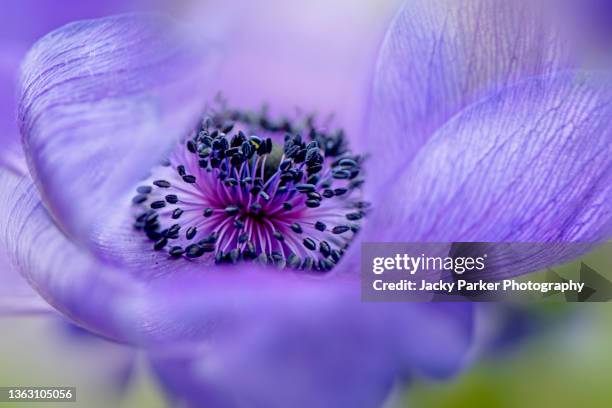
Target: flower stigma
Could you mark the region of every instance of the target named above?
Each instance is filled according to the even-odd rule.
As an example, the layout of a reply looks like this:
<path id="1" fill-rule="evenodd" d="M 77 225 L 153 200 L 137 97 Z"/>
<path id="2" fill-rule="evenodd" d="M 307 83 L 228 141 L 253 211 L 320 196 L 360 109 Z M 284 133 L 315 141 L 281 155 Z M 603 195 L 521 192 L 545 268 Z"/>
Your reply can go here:
<path id="1" fill-rule="evenodd" d="M 135 211 L 134 227 L 143 233 L 156 251 L 166 251 L 171 258 L 191 260 L 208 256 L 217 263 L 236 263 L 240 261 L 251 261 L 306 271 L 327 272 L 336 265 L 359 230 L 361 221 L 368 211 L 369 203 L 362 201 L 362 156 L 352 154 L 343 130 L 326 131 L 317 127 L 313 115 L 293 121 L 287 119 L 273 120 L 265 108 L 259 113 L 246 112 L 225 107 L 206 115 L 198 127 L 182 140 L 166 161 L 152 170 L 151 175 L 138 189 L 132 200 Z"/>

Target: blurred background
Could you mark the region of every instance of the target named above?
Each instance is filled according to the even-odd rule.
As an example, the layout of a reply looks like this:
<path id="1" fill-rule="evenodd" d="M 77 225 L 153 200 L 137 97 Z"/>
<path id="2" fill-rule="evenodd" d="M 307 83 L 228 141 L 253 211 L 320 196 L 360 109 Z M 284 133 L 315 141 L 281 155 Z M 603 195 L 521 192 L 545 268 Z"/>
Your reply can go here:
<path id="1" fill-rule="evenodd" d="M 273 99 L 279 103 L 329 110 L 342 107 L 340 116 L 359 117 L 362 112 L 367 80 L 373 64 L 375 51 L 383 36 L 385 28 L 399 4 L 400 0 L 212 1 L 115 0 L 103 2 L 25 0 L 3 2 L 0 15 L 0 130 L 4 149 L 19 149 L 14 117 L 13 94 L 19 60 L 34 41 L 48 31 L 75 19 L 95 17 L 138 8 L 142 6 L 162 8 L 201 23 L 203 31 L 210 37 L 228 39 L 231 52 L 222 72 L 226 95 L 231 99 L 233 92 L 252 95 L 253 104 Z M 479 322 L 489 322 L 499 315 L 512 315 L 514 324 L 506 328 L 503 341 L 494 342 L 483 355 L 476 356 L 463 374 L 446 382 L 434 383 L 415 378 L 408 388 L 396 390 L 387 407 L 481 407 L 495 408 L 518 407 L 612 407 L 612 391 L 609 374 L 612 370 L 612 304 L 569 304 L 552 302 L 517 306 L 481 305 Z M 93 337 L 71 326 L 53 314 L 43 313 L 25 316 L 0 316 L 0 386 L 77 386 L 78 401 L 70 407 L 166 407 L 166 400 L 144 356 L 129 348 Z M 612 254 L 597 251 L 582 260 L 565 266 L 559 270 L 575 270 L 581 261 L 612 279 Z M 277 82 L 277 89 L 261 89 L 259 78 L 250 78 L 243 68 L 250 63 L 269 67 L 269 75 L 284 72 Z M 357 131 L 362 124 L 352 121 L 347 126 L 349 131 Z M 25 407 L 23 403 L 0 403 L 0 407 Z M 28 407 L 61 405 L 27 403 Z M 323 82 L 334 87 L 318 87 Z M 479 333 L 485 341 L 488 333 Z M 0 258 L 0 268 L 7 268 Z"/>
<path id="2" fill-rule="evenodd" d="M 557 298 L 549 301 L 522 305 L 499 305 L 505 312 L 515 315 L 514 323 L 509 325 L 503 340 L 495 345 L 462 375 L 446 383 L 424 383 L 418 380 L 406 393 L 401 406 L 420 407 L 480 407 L 501 408 L 520 407 L 524 408 L 539 407 L 612 407 L 612 388 L 610 384 L 610 373 L 612 369 L 612 303 L 563 303 Z M 553 269 L 561 276 L 568 276 L 579 270 L 582 263 L 594 268 L 612 282 L 612 256 L 607 249 L 602 248 L 578 261 Z M 498 305 L 488 304 L 480 304 L 481 329 L 487 318 L 487 312 Z M 543 271 L 529 275 L 529 279 L 536 280 L 547 272 Z"/>

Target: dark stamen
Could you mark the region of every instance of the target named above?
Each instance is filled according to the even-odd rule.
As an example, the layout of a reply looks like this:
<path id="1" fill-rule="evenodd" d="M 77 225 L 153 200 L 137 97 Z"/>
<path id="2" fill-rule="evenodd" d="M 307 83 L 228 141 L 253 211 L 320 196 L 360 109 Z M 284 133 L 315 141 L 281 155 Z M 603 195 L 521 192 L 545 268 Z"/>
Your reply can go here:
<path id="1" fill-rule="evenodd" d="M 364 182 L 361 156 L 351 154 L 343 130 L 319 130 L 312 115 L 292 121 L 286 118 L 273 119 L 263 110 L 260 114 L 224 108 L 203 119 L 198 127 L 179 144 L 178 151 L 153 170 L 150 178 L 138 187 L 131 202 L 139 208 L 132 225 L 153 243 L 153 250 L 165 250 L 170 258 L 196 259 L 201 257 L 219 264 L 231 264 L 246 261 L 286 268 L 323 272 L 329 271 L 339 262 L 367 213 L 368 204 L 360 199 L 360 188 Z"/>
<path id="2" fill-rule="evenodd" d="M 304 246 L 309 249 L 311 250 L 315 250 L 316 248 L 316 243 L 310 238 L 305 238 L 303 241 Z"/>
<path id="3" fill-rule="evenodd" d="M 341 234 L 350 230 L 350 227 L 343 225 L 339 226 L 335 226 L 332 230 L 333 233 L 336 234 Z"/>
<path id="4" fill-rule="evenodd" d="M 170 182 L 169 182 L 165 180 L 157 180 L 152 183 L 158 187 L 163 188 L 170 188 L 171 186 Z"/>

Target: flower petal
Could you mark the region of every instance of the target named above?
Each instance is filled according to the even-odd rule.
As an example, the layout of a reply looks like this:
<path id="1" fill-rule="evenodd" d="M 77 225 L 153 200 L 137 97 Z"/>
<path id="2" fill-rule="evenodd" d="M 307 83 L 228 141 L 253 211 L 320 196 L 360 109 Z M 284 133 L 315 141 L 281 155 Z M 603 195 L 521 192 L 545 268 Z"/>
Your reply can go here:
<path id="1" fill-rule="evenodd" d="M 377 157 L 389 164 L 380 168 L 392 170 L 413 157 L 441 125 L 465 107 L 524 78 L 551 73 L 566 65 L 571 47 L 562 41 L 556 25 L 550 21 L 552 12 L 546 9 L 543 1 L 523 0 L 512 1 L 500 0 L 415 0 L 407 2 L 392 24 L 382 47 L 375 75 L 371 99 L 369 135 L 364 142 Z"/>
<path id="2" fill-rule="evenodd" d="M 0 248 L 0 282 L 2 282 L 0 286 L 0 316 L 9 315 L 28 314 L 51 313 L 53 310 L 28 284 L 11 263 L 9 258 L 4 249 Z"/>
<path id="3" fill-rule="evenodd" d="M 34 45 L 23 63 L 20 87 L 19 123 L 30 168 L 47 206 L 65 231 L 79 238 L 88 237 L 103 222 L 105 214 L 113 208 L 115 200 L 136 183 L 167 151 L 174 141 L 193 125 L 207 98 L 206 87 L 213 61 L 209 45 L 187 43 L 170 20 L 158 15 L 130 14 L 71 23 L 45 36 Z"/>
<path id="4" fill-rule="evenodd" d="M 245 333 L 225 339 L 222 343 L 185 348 L 176 353 L 162 352 L 154 356 L 154 364 L 164 386 L 177 402 L 187 401 L 189 407 L 203 407 L 207 406 L 224 407 L 244 406 L 255 407 L 380 407 L 392 388 L 397 372 L 397 363 L 387 347 L 378 328 L 367 323 L 359 325 L 353 316 L 346 319 L 336 319 L 325 316 L 312 315 L 305 321 L 303 315 L 296 325 L 295 316 L 286 315 L 284 320 L 277 318 L 259 322 L 259 327 L 252 327 Z"/>
<path id="5" fill-rule="evenodd" d="M 17 75 L 16 71 L 19 63 L 19 58 L 21 54 L 20 49 L 4 44 L 0 50 L 0 138 L 3 148 L 0 152 L 0 160 L 3 160 L 6 150 L 13 150 L 18 142 L 18 137 L 19 133 L 15 123 L 14 88 L 14 84 Z"/>
<path id="6" fill-rule="evenodd" d="M 221 343 L 188 345 L 175 350 L 159 350 L 153 356 L 154 366 L 164 385 L 176 401 L 187 402 L 190 407 L 208 406 L 231 407 L 238 403 L 255 407 L 380 407 L 400 374 L 412 374 L 422 369 L 429 374 L 449 374 L 449 369 L 456 370 L 466 355 L 466 342 L 469 324 L 459 318 L 460 311 L 471 310 L 471 305 L 453 304 L 445 310 L 442 305 L 422 304 L 363 304 L 358 307 L 346 303 L 331 310 L 314 306 L 286 313 L 281 311 L 272 317 L 246 327 L 237 335 L 226 339 Z"/>
<path id="7" fill-rule="evenodd" d="M 411 375 L 416 374 L 442 379 L 449 378 L 468 366 L 469 356 L 474 340 L 475 308 L 473 304 L 456 302 L 454 303 L 409 303 L 400 308 L 397 304 L 393 305 L 401 316 L 395 325 L 395 329 L 390 335 L 395 337 L 405 372 Z"/>
<path id="8" fill-rule="evenodd" d="M 3 215 L 0 219 L 0 247 L 6 253 L 14 267 L 41 296 L 52 306 L 77 323 L 89 328 L 108 337 L 120 337 L 113 318 L 112 308 L 105 307 L 104 303 L 119 299 L 127 292 L 134 294 L 138 293 L 128 276 L 116 273 L 111 269 L 95 261 L 69 241 L 58 229 L 49 216 L 30 178 L 1 169 L 0 174 L 0 208 Z"/>
<path id="9" fill-rule="evenodd" d="M 612 232 L 612 154 L 610 142 L 612 135 L 612 94 L 609 80 L 587 72 L 574 71 L 551 76 L 531 79 L 470 107 L 451 120 L 435 134 L 410 165 L 397 175 L 394 183 L 382 190 L 392 199 L 382 200 L 374 214 L 369 238 L 379 240 L 449 242 L 463 241 L 561 243 L 550 251 L 542 253 L 542 246 L 536 246 L 534 252 L 541 259 L 528 267 L 534 270 L 577 256 L 589 246 L 561 245 L 570 242 L 596 243 L 609 238 Z M 515 274 L 526 271 L 516 264 Z"/>
<path id="10" fill-rule="evenodd" d="M 52 30 L 74 20 L 97 17 L 126 11 L 140 7 L 151 6 L 150 0 L 112 0 L 101 2 L 85 2 L 78 0 L 64 0 L 60 6 L 51 2 L 41 2 L 37 0 L 8 0 L 3 3 L 2 14 L 2 24 L 0 24 L 0 140 L 4 149 L 0 152 L 0 164 L 12 163 L 12 159 L 17 153 L 23 154 L 19 144 L 19 130 L 16 123 L 16 86 L 18 81 L 19 65 L 31 45 L 40 37 Z M 8 151 L 10 157 L 5 157 Z"/>
<path id="11" fill-rule="evenodd" d="M 589 57 L 587 62 L 589 67 L 610 68 L 611 64 L 611 50 L 610 46 L 612 37 L 612 2 L 609 0 L 564 0 L 554 5 L 565 14 L 566 30 L 574 39 L 579 51 Z"/>
<path id="12" fill-rule="evenodd" d="M 25 51 L 21 45 L 5 42 L 0 39 L 0 145 L 3 147 L 0 150 L 0 165 L 17 173 L 25 174 L 27 171 L 27 167 L 19 141 L 19 131 L 16 123 L 15 88 L 20 60 Z"/>
<path id="13" fill-rule="evenodd" d="M 0 279 L 2 282 L 0 289 L 0 317 L 5 316 L 24 315 L 52 313 L 53 309 L 33 290 L 9 263 L 7 258 L 4 254 L 0 253 Z"/>
<path id="14" fill-rule="evenodd" d="M 0 165 L 17 173 L 26 174 L 27 168 L 21 147 L 19 141 L 19 131 L 16 124 L 15 89 L 15 84 L 17 80 L 17 73 L 20 60 L 25 51 L 20 47 L 14 44 L 4 43 L 0 43 L 0 143 L 2 147 L 0 150 Z"/>

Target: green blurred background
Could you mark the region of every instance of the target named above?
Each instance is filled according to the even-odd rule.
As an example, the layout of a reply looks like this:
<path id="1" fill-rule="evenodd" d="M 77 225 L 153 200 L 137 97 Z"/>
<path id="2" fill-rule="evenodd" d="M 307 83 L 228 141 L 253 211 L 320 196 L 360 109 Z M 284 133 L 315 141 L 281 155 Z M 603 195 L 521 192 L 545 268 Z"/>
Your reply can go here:
<path id="1" fill-rule="evenodd" d="M 607 408 L 612 407 L 612 303 L 560 303 L 557 297 L 545 303 L 534 303 L 525 306 L 525 312 L 539 321 L 543 327 L 541 332 L 536 332 L 504 350 L 493 351 L 488 355 L 483 357 L 463 374 L 446 383 L 427 383 L 419 381 L 405 393 L 405 406 L 416 407 L 435 407 L 540 408 L 545 407 L 568 408 L 572 407 Z M 561 276 L 573 276 L 583 262 L 612 281 L 612 256 L 607 245 L 580 260 L 554 269 Z M 534 280 L 543 277 L 546 271 L 528 276 Z"/>
<path id="2" fill-rule="evenodd" d="M 575 304 L 566 307 L 566 313 L 576 314 L 562 327 L 556 327 L 549 332 L 527 341 L 507 355 L 480 362 L 458 378 L 443 384 L 419 383 L 407 393 L 406 406 L 421 407 L 473 407 L 506 408 L 515 407 L 530 408 L 555 407 L 559 408 L 594 407 L 612 407 L 612 390 L 610 378 L 612 367 L 612 355 L 610 348 L 612 341 L 612 304 Z"/>

